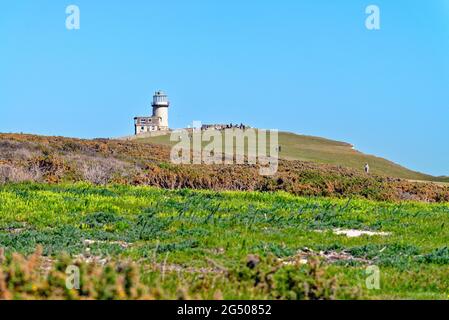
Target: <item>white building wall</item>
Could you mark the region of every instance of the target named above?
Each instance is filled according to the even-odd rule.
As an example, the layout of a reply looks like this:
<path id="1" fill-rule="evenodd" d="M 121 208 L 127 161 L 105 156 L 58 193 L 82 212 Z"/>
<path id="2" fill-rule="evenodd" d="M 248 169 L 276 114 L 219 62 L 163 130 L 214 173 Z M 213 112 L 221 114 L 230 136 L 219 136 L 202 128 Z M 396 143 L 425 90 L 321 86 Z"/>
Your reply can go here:
<path id="1" fill-rule="evenodd" d="M 159 128 L 157 125 L 136 125 L 136 134 L 140 134 L 142 133 L 158 131 L 158 127 Z"/>
<path id="2" fill-rule="evenodd" d="M 168 107 L 154 106 L 153 109 L 153 116 L 161 118 L 161 120 L 159 124 L 162 130 L 163 129 L 168 129 L 169 126 L 168 121 Z"/>

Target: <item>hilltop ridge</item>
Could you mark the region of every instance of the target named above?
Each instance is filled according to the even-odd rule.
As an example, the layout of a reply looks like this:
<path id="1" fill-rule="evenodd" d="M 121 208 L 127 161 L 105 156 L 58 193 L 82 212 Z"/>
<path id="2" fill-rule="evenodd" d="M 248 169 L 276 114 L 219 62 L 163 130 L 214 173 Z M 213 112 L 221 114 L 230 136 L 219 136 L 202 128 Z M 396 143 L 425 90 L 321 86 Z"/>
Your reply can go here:
<path id="1" fill-rule="evenodd" d="M 347 167 L 362 172 L 365 163 L 369 163 L 371 170 L 373 174 L 404 179 L 423 181 L 445 182 L 449 182 L 449 177 L 437 177 L 412 170 L 383 158 L 372 155 L 365 154 L 355 149 L 353 145 L 349 143 L 319 137 L 302 135 L 290 132 L 279 132 L 279 145 L 282 147 L 279 155 L 281 159 L 290 160 L 296 160 Z M 151 143 L 169 146 L 173 146 L 175 142 L 170 141 L 170 135 L 162 135 L 155 137 L 135 138 L 135 141 L 141 143 Z"/>
<path id="2" fill-rule="evenodd" d="M 181 189 L 234 190 L 261 191 L 265 192 L 284 191 L 295 195 L 341 197 L 360 197 L 375 200 L 389 200 L 393 201 L 410 200 L 432 202 L 449 202 L 449 186 L 430 182 L 420 183 L 383 175 L 367 174 L 359 170 L 338 165 L 296 160 L 280 159 L 277 173 L 272 176 L 260 176 L 258 165 L 243 164 L 239 165 L 173 165 L 170 160 L 170 149 L 167 145 L 152 143 L 146 141 L 130 141 L 107 139 L 84 140 L 71 138 L 42 136 L 19 134 L 0 134 L 0 183 L 31 181 L 51 183 L 79 182 L 84 181 L 99 185 L 111 184 L 146 185 L 169 189 Z"/>

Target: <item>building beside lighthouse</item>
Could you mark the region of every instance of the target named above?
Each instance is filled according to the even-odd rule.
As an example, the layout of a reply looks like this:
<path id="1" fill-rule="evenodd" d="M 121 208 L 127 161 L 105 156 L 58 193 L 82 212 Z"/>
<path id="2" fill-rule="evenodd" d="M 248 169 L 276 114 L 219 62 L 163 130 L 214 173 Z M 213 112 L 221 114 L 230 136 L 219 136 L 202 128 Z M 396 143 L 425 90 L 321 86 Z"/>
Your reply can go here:
<path id="1" fill-rule="evenodd" d="M 134 117 L 135 131 L 135 135 L 139 135 L 148 133 L 165 131 L 169 131 L 168 114 L 169 102 L 166 94 L 162 91 L 156 91 L 153 97 L 152 108 L 152 116 L 148 117 Z"/>

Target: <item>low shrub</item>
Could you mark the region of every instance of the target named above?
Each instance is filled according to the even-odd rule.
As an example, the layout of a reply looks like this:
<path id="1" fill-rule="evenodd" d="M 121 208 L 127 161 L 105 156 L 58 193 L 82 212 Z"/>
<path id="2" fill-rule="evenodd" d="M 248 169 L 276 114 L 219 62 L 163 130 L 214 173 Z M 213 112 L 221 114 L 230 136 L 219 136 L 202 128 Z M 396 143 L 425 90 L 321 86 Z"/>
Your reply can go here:
<path id="1" fill-rule="evenodd" d="M 253 255 L 249 255 L 245 264 L 241 264 L 238 268 L 229 274 L 230 278 L 242 284 L 249 283 L 257 291 L 265 292 L 272 299 L 305 300 L 333 300 L 341 296 L 349 297 L 351 299 L 356 299 L 361 297 L 360 291 L 356 288 L 348 291 L 347 286 L 329 273 L 327 267 L 322 260 L 317 257 L 313 257 L 305 264 L 299 261 L 286 265 L 280 260 L 271 255 L 263 259 Z"/>
<path id="2" fill-rule="evenodd" d="M 38 248 L 35 253 L 28 257 L 14 253 L 11 257 L 7 258 L 0 256 L 0 299 L 65 299 L 69 300 L 88 299 L 110 300 L 115 299 L 151 299 L 155 297 L 146 286 L 141 283 L 139 269 L 133 263 L 117 263 L 111 262 L 103 266 L 96 264 L 79 261 L 74 262 L 67 256 L 60 256 L 56 261 L 52 261 L 42 255 L 42 249 Z M 67 287 L 66 282 L 68 278 L 66 271 L 68 266 L 76 266 L 79 271 L 79 289 Z"/>

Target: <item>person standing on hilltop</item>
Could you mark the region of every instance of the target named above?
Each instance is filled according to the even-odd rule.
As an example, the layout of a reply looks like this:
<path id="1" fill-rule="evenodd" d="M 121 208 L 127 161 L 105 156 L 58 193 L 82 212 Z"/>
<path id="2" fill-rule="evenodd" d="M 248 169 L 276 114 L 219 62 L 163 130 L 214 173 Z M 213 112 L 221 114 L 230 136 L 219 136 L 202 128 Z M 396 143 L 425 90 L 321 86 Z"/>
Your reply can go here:
<path id="1" fill-rule="evenodd" d="M 368 174 L 369 174 L 370 168 L 368 163 L 366 163 L 364 167 L 365 173 Z"/>

